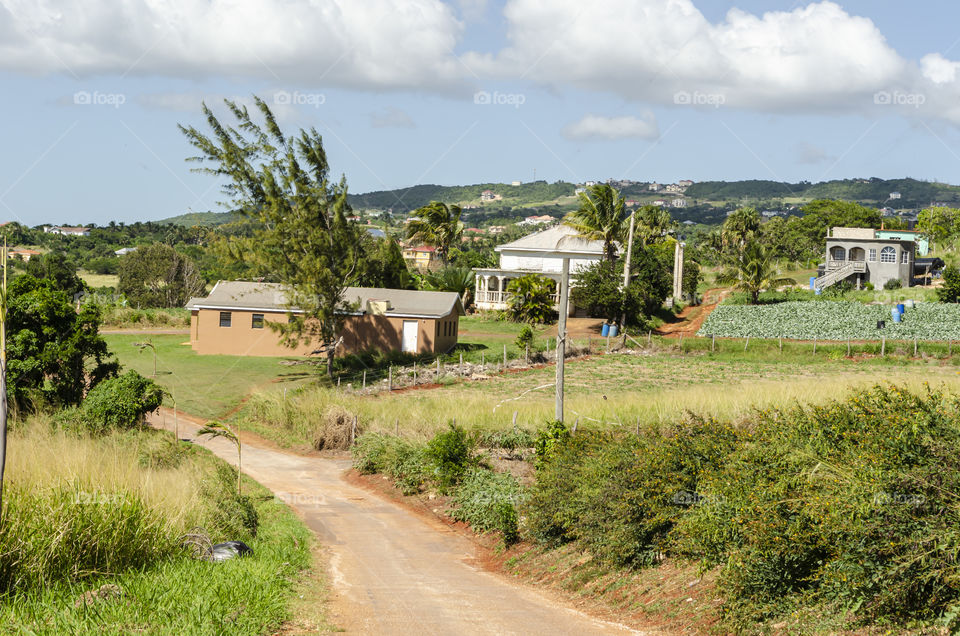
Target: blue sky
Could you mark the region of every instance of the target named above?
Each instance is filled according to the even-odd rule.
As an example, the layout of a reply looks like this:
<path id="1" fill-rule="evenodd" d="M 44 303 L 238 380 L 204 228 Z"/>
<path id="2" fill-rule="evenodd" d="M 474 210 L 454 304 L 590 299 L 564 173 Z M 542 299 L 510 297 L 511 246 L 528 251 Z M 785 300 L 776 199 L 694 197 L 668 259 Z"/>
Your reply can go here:
<path id="1" fill-rule="evenodd" d="M 314 125 L 322 133 L 334 173 L 344 173 L 353 193 L 422 183 L 459 184 L 534 179 L 578 181 L 611 177 L 659 181 L 733 179 L 821 180 L 862 176 L 909 177 L 960 183 L 960 33 L 955 29 L 960 9 L 946 0 L 907 4 L 891 1 L 819 2 L 688 0 L 606 0 L 595 5 L 577 0 L 451 0 L 263 0 L 259 2 L 155 0 L 77 2 L 0 0 L 0 84 L 3 88 L 0 158 L 0 218 L 34 224 L 154 220 L 186 212 L 217 209 L 218 183 L 189 171 L 190 148 L 177 130 L 177 123 L 200 125 L 199 103 L 258 94 L 272 104 L 287 131 Z"/>

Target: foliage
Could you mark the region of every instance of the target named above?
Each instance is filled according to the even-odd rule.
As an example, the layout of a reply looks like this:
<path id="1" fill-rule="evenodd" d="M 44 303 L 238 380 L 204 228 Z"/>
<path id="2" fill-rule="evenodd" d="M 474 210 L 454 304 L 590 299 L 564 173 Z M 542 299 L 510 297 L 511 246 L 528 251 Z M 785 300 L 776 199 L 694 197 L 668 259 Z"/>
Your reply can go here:
<path id="1" fill-rule="evenodd" d="M 902 288 L 902 281 L 897 278 L 893 278 L 886 281 L 882 287 L 886 290 L 896 290 Z"/>
<path id="2" fill-rule="evenodd" d="M 960 269 L 955 265 L 951 265 L 944 268 L 942 276 L 943 278 L 943 286 L 937 289 L 938 298 L 941 302 L 954 303 L 960 302 Z"/>
<path id="3" fill-rule="evenodd" d="M 516 338 L 515 343 L 518 348 L 522 350 L 528 347 L 531 347 L 534 341 L 535 337 L 533 329 L 528 325 L 524 324 Z"/>
<path id="4" fill-rule="evenodd" d="M 139 307 L 183 307 L 192 297 L 203 294 L 206 285 L 191 258 L 179 253 L 170 246 L 160 243 L 155 243 L 141 248 L 120 258 L 118 292 L 124 295 L 132 305 Z"/>
<path id="5" fill-rule="evenodd" d="M 469 523 L 477 532 L 500 532 L 506 545 L 511 545 L 519 539 L 518 523 L 519 519 L 517 508 L 522 503 L 524 496 L 522 487 L 511 474 L 497 473 L 481 468 L 475 468 L 468 471 L 456 491 L 453 500 L 454 507 L 450 512 L 451 518 Z"/>
<path id="6" fill-rule="evenodd" d="M 414 281 L 408 270 L 397 241 L 390 236 L 382 237 L 374 237 L 365 232 L 361 235 L 360 244 L 360 255 L 355 273 L 352 281 L 354 285 L 364 287 L 378 287 L 392 289 L 413 289 Z"/>
<path id="7" fill-rule="evenodd" d="M 563 447 L 570 438 L 570 432 L 562 421 L 556 420 L 547 423 L 543 429 L 538 430 L 534 444 L 534 448 L 536 459 L 536 468 L 540 469 L 552 460 L 558 449 Z"/>
<path id="8" fill-rule="evenodd" d="M 457 205 L 448 205 L 439 201 L 432 201 L 427 205 L 416 210 L 411 214 L 409 222 L 406 226 L 406 235 L 408 239 L 426 245 L 435 247 L 437 255 L 444 265 L 448 264 L 451 246 L 457 243 L 462 237 L 464 226 L 460 219 L 463 210 Z"/>
<path id="9" fill-rule="evenodd" d="M 930 240 L 938 244 L 946 243 L 957 236 L 960 219 L 960 209 L 944 207 L 933 207 L 919 211 L 917 218 L 917 228 L 926 233 Z"/>
<path id="10" fill-rule="evenodd" d="M 193 127 L 179 126 L 187 139 L 201 154 L 193 160 L 213 164 L 214 168 L 199 168 L 200 172 L 230 180 L 224 191 L 232 199 L 227 205 L 261 224 L 250 237 L 236 240 L 231 253 L 239 260 L 249 259 L 262 265 L 274 279 L 285 284 L 293 292 L 287 300 L 303 313 L 288 313 L 287 323 L 270 322 L 271 327 L 279 330 L 284 343 L 294 347 L 302 342 L 319 341 L 327 354 L 327 372 L 332 374 L 336 338 L 344 318 L 340 311 L 346 289 L 356 270 L 360 240 L 358 227 L 346 220 L 347 204 L 345 178 L 335 185 L 330 183 L 329 168 L 321 137 L 315 129 L 301 130 L 297 136 L 285 137 L 266 103 L 255 96 L 255 103 L 265 122 L 264 126 L 255 123 L 246 108 L 226 99 L 227 106 L 240 128 L 225 127 L 205 104 L 203 113 L 213 134 L 212 139 Z"/>
<path id="11" fill-rule="evenodd" d="M 658 206 L 647 205 L 642 207 L 636 212 L 635 227 L 635 238 L 640 246 L 644 247 L 658 243 L 663 242 L 671 231 L 676 227 L 668 211 Z"/>
<path id="12" fill-rule="evenodd" d="M 158 409 L 163 401 L 164 390 L 152 380 L 145 378 L 135 371 L 131 370 L 119 376 L 105 380 L 94 387 L 86 396 L 78 409 L 70 414 L 69 419 L 83 430 L 95 434 L 101 434 L 114 430 L 129 429 L 141 424 L 145 415 Z M 65 424 L 68 420 L 61 419 Z"/>
<path id="13" fill-rule="evenodd" d="M 577 540 L 596 557 L 617 566 L 653 565 L 669 548 L 669 533 L 688 506 L 694 503 L 700 477 L 705 472 L 720 466 L 737 444 L 738 434 L 729 426 L 697 418 L 691 420 L 662 430 L 653 429 L 642 431 L 640 436 L 618 436 L 607 433 L 585 432 L 556 443 L 551 456 L 542 462 L 527 504 L 523 509 L 531 537 L 549 546 Z"/>
<path id="14" fill-rule="evenodd" d="M 429 290 L 455 292 L 460 296 L 462 303 L 466 309 L 475 285 L 475 274 L 471 268 L 456 266 L 448 266 L 435 272 L 426 272 L 423 277 L 423 288 Z"/>
<path id="15" fill-rule="evenodd" d="M 415 494 L 421 490 L 432 474 L 423 447 L 397 437 L 380 433 L 368 433 L 360 436 L 352 450 L 355 469 L 364 474 L 382 473 L 390 476 L 405 495 Z"/>
<path id="16" fill-rule="evenodd" d="M 755 239 L 760 228 L 760 214 L 755 208 L 745 207 L 736 210 L 728 216 L 721 229 L 721 238 L 724 251 L 728 256 L 733 255 L 742 250 L 747 244 Z"/>
<path id="17" fill-rule="evenodd" d="M 79 312 L 73 307 L 66 291 L 59 290 L 55 282 L 26 274 L 17 277 L 9 284 L 7 326 L 8 366 L 7 370 L 8 396 L 14 409 L 23 410 L 35 405 L 69 406 L 78 404 L 85 393 L 102 381 L 116 374 L 118 365 L 109 354 L 106 344 L 98 333 L 100 315 L 96 305 L 83 305 Z"/>
<path id="18" fill-rule="evenodd" d="M 461 481 L 469 467 L 476 463 L 473 453 L 475 446 L 475 441 L 471 439 L 463 428 L 451 423 L 449 430 L 437 434 L 428 443 L 423 454 L 432 466 L 434 478 L 438 485 L 441 492 L 446 492 Z"/>
<path id="19" fill-rule="evenodd" d="M 717 505 L 695 505 L 675 533 L 680 552 L 705 559 L 706 564 L 724 564 L 719 585 L 733 615 L 747 624 L 789 611 L 798 605 L 833 604 L 853 610 L 862 621 L 936 619 L 960 602 L 960 579 L 955 555 L 960 546 L 960 535 L 956 531 L 960 510 L 955 495 L 960 487 L 960 463 L 953 449 L 960 440 L 955 399 L 929 389 L 915 394 L 895 387 L 876 387 L 824 406 L 765 411 L 754 416 L 747 442 L 729 456 L 721 470 L 711 470 L 699 481 L 698 500 Z"/>
<path id="20" fill-rule="evenodd" d="M 527 274 L 511 280 L 507 286 L 507 291 L 511 294 L 509 311 L 512 318 L 516 321 L 534 324 L 542 324 L 551 320 L 554 313 L 554 296 L 556 284 L 553 280 L 534 274 Z"/>
<path id="21" fill-rule="evenodd" d="M 960 306 L 953 304 L 919 303 L 912 309 L 908 309 L 902 323 L 892 323 L 889 306 L 847 301 L 789 301 L 769 305 L 751 306 L 719 305 L 708 317 L 699 331 L 700 335 L 724 337 L 782 338 L 837 340 L 855 339 L 878 340 L 884 335 L 888 340 L 901 339 L 941 340 L 960 339 Z M 882 320 L 886 320 L 886 329 L 877 331 L 876 324 Z"/>
<path id="22" fill-rule="evenodd" d="M 573 228 L 583 239 L 603 241 L 603 250 L 607 260 L 613 262 L 616 258 L 616 242 L 622 241 L 626 232 L 624 207 L 626 202 L 615 189 L 605 184 L 597 184 L 588 188 L 579 194 L 580 207 L 566 216 L 563 223 Z"/>
<path id="23" fill-rule="evenodd" d="M 772 250 L 765 246 L 759 241 L 755 239 L 749 239 L 746 243 L 740 246 L 726 265 L 724 270 L 717 278 L 718 283 L 732 286 L 736 290 L 748 292 L 751 296 L 752 301 L 755 305 L 760 293 L 767 289 L 783 285 L 796 284 L 793 279 L 779 276 L 774 262 Z"/>
<path id="24" fill-rule="evenodd" d="M 577 307 L 585 310 L 592 317 L 605 319 L 609 321 L 618 320 L 623 309 L 624 295 L 622 288 L 623 277 L 622 266 L 618 263 L 603 260 L 592 264 L 578 272 L 575 283 L 571 286 L 570 293 L 571 302 Z"/>
<path id="25" fill-rule="evenodd" d="M 26 265 L 26 273 L 34 278 L 49 280 L 53 289 L 63 292 L 68 299 L 74 300 L 88 288 L 76 274 L 76 265 L 68 260 L 62 253 L 52 252 L 31 259 Z"/>

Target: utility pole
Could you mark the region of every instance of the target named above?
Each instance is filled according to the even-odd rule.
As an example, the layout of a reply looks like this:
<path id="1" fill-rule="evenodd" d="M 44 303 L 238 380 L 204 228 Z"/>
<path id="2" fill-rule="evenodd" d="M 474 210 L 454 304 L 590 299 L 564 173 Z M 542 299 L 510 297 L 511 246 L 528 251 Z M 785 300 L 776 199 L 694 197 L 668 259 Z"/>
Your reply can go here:
<path id="1" fill-rule="evenodd" d="M 630 217 L 625 264 L 624 265 L 624 270 L 623 289 L 625 294 L 630 281 L 632 253 L 632 249 L 634 234 L 636 210 L 634 210 Z M 624 307 L 621 316 L 619 326 L 620 332 L 624 333 L 626 318 L 626 308 Z"/>
<path id="2" fill-rule="evenodd" d="M 569 258 L 563 258 L 560 294 L 560 299 L 556 353 L 557 357 L 556 366 L 555 401 L 555 419 L 562 423 L 564 418 L 564 368 L 565 356 L 566 324 L 568 309 L 569 281 L 569 269 L 570 265 Z"/>
<path id="3" fill-rule="evenodd" d="M 675 245 L 674 279 L 673 284 L 673 299 L 674 305 L 682 296 L 683 269 L 684 253 L 685 243 L 678 241 Z"/>

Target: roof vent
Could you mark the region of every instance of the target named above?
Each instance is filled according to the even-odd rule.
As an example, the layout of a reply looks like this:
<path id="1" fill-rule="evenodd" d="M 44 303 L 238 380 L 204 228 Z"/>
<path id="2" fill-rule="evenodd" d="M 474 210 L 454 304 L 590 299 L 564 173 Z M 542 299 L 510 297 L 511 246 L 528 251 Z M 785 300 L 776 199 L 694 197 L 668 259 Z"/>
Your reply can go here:
<path id="1" fill-rule="evenodd" d="M 367 312 L 372 315 L 380 315 L 384 314 L 391 309 L 390 304 L 388 300 L 380 300 L 370 299 L 367 303 Z"/>

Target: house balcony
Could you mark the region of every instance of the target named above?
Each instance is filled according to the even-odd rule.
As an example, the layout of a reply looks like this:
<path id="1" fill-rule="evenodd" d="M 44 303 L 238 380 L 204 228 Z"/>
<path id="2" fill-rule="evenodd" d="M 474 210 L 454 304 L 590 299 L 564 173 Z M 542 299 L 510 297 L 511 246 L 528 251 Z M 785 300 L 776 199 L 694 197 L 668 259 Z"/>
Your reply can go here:
<path id="1" fill-rule="evenodd" d="M 858 260 L 857 261 L 837 260 L 831 259 L 827 261 L 826 267 L 826 271 L 833 271 L 841 269 L 848 266 L 852 266 L 852 270 L 851 273 L 866 273 L 867 269 L 866 262 Z"/>
<path id="2" fill-rule="evenodd" d="M 481 310 L 494 311 L 508 310 L 513 293 L 506 291 L 482 291 L 477 291 L 474 303 L 477 308 Z M 559 310 L 560 296 L 558 291 L 553 296 L 553 301 L 554 309 Z"/>

